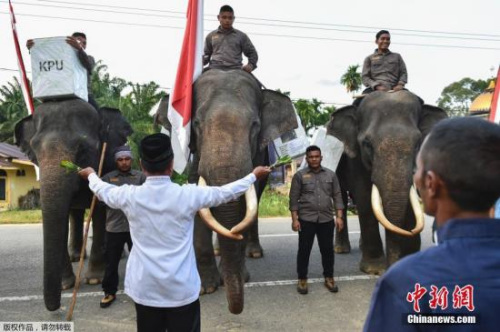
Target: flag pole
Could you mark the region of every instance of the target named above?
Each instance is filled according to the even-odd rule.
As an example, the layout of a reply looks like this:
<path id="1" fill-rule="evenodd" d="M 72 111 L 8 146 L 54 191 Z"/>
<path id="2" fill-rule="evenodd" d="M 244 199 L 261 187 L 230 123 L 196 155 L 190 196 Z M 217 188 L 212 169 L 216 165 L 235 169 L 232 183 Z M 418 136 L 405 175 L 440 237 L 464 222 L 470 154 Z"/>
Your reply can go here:
<path id="1" fill-rule="evenodd" d="M 33 101 L 31 94 L 30 88 L 29 81 L 26 74 L 26 71 L 21 50 L 17 33 L 16 23 L 17 23 L 14 13 L 13 7 L 11 1 L 9 0 L 9 6 L 10 12 L 13 37 L 18 63 L 19 70 L 19 74 L 21 79 L 21 88 L 23 95 L 29 114 L 33 114 L 34 110 L 34 106 Z"/>

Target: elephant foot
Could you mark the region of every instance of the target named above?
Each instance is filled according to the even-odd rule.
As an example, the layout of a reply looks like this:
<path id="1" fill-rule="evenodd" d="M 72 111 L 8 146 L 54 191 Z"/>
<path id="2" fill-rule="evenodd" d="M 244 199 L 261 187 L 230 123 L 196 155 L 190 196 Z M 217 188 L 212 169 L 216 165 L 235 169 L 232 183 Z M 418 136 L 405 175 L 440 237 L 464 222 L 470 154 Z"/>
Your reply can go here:
<path id="1" fill-rule="evenodd" d="M 387 265 L 386 260 L 384 256 L 381 256 L 377 258 L 368 259 L 362 258 L 361 262 L 360 263 L 360 270 L 365 273 L 375 275 L 382 275 L 385 271 L 387 267 Z"/>
<path id="2" fill-rule="evenodd" d="M 71 262 L 79 262 L 80 260 L 80 250 L 76 250 L 74 251 L 70 251 L 69 257 Z M 84 258 L 88 257 L 87 256 L 86 250 L 84 253 Z"/>
<path id="3" fill-rule="evenodd" d="M 257 243 L 249 242 L 246 247 L 246 256 L 250 258 L 262 258 L 263 256 L 263 250 L 260 244 L 261 243 Z"/>
<path id="4" fill-rule="evenodd" d="M 338 254 L 344 254 L 349 253 L 351 252 L 351 248 L 350 243 L 348 240 L 347 243 L 336 243 L 334 247 L 334 252 Z"/>
<path id="5" fill-rule="evenodd" d="M 210 294 L 216 291 L 220 285 L 220 275 L 218 270 L 216 266 L 211 267 L 199 267 L 200 278 L 201 280 L 200 295 Z"/>
<path id="6" fill-rule="evenodd" d="M 63 277 L 61 285 L 62 290 L 67 290 L 73 288 L 75 284 L 75 279 L 76 281 L 75 275 L 72 275 L 68 277 Z"/>
<path id="7" fill-rule="evenodd" d="M 102 278 L 90 278 L 86 277 L 85 279 L 84 277 L 84 283 L 91 285 L 97 285 L 102 283 Z"/>

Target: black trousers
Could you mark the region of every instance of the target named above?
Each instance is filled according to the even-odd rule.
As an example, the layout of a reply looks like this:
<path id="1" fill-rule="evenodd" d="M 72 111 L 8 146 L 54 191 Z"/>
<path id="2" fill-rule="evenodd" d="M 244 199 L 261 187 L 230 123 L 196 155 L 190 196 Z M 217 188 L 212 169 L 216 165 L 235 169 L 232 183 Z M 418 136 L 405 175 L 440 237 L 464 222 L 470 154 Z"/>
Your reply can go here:
<path id="1" fill-rule="evenodd" d="M 105 245 L 105 272 L 102 284 L 103 291 L 107 294 L 115 295 L 118 289 L 119 280 L 118 269 L 123 250 L 125 244 L 127 244 L 129 251 L 132 249 L 132 242 L 130 232 L 119 232 L 121 233 L 106 232 Z"/>
<path id="2" fill-rule="evenodd" d="M 137 318 L 137 331 L 140 332 L 199 332 L 201 327 L 200 319 L 200 303 L 198 299 L 190 304 L 184 306 L 172 308 L 161 308 L 145 306 L 135 302 Z"/>
<path id="3" fill-rule="evenodd" d="M 333 244 L 334 224 L 333 220 L 328 222 L 323 223 L 300 221 L 301 229 L 299 233 L 299 245 L 297 257 L 297 267 L 298 279 L 307 279 L 310 254 L 314 241 L 315 235 L 317 238 L 322 260 L 323 272 L 323 277 L 333 277 L 334 257 Z"/>

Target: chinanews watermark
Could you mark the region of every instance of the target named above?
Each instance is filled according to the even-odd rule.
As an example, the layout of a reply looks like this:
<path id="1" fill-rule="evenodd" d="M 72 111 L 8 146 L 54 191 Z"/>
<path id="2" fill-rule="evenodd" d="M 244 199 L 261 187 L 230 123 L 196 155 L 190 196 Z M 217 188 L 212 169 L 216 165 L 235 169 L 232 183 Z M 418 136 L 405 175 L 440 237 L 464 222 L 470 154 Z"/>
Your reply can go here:
<path id="1" fill-rule="evenodd" d="M 53 331 L 58 332 L 64 331 L 65 332 L 74 332 L 74 322 L 0 322 L 0 332 L 26 331 L 35 332 L 49 332 Z"/>
<path id="2" fill-rule="evenodd" d="M 413 291 L 407 293 L 406 297 L 406 301 L 413 304 L 413 313 L 404 314 L 402 319 L 405 324 L 479 324 L 479 317 L 473 313 L 475 309 L 474 302 L 474 287 L 469 284 L 463 286 L 455 285 L 453 290 L 445 286 L 439 287 L 432 284 L 429 289 L 416 283 Z M 428 303 L 425 307 L 431 309 L 433 313 L 421 313 L 421 309 L 420 305 L 427 293 Z M 462 313 L 450 313 L 450 309 L 465 311 Z M 439 311 L 443 311 L 442 315 Z M 467 308 L 467 311 L 462 310 Z"/>

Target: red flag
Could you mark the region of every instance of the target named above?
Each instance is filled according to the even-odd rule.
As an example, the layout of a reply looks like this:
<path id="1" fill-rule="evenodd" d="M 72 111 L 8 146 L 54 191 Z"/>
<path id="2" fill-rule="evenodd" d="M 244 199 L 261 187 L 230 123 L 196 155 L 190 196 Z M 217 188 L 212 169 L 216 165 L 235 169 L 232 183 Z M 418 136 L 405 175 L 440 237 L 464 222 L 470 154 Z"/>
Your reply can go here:
<path id="1" fill-rule="evenodd" d="M 202 73 L 203 34 L 203 0 L 189 0 L 187 12 L 187 20 L 177 73 L 172 93 L 169 100 L 168 117 L 172 125 L 172 131 L 171 135 L 175 158 L 174 168 L 178 173 L 183 171 L 189 157 L 189 144 L 191 123 L 192 101 L 192 86 L 197 77 Z"/>
<path id="2" fill-rule="evenodd" d="M 500 66 L 498 71 L 496 83 L 492 101 L 490 111 L 489 121 L 493 122 L 497 124 L 500 124 L 500 106 L 499 108 L 500 100 L 500 95 L 499 97 L 500 91 Z"/>
<path id="3" fill-rule="evenodd" d="M 27 76 L 21 51 L 17 34 L 16 23 L 13 7 L 10 0 L 9 1 L 10 13 L 13 36 L 18 62 L 19 72 L 21 80 L 21 87 L 23 94 L 24 99 L 29 113 L 33 115 L 34 109 L 33 101 L 31 97 L 30 88 Z"/>

